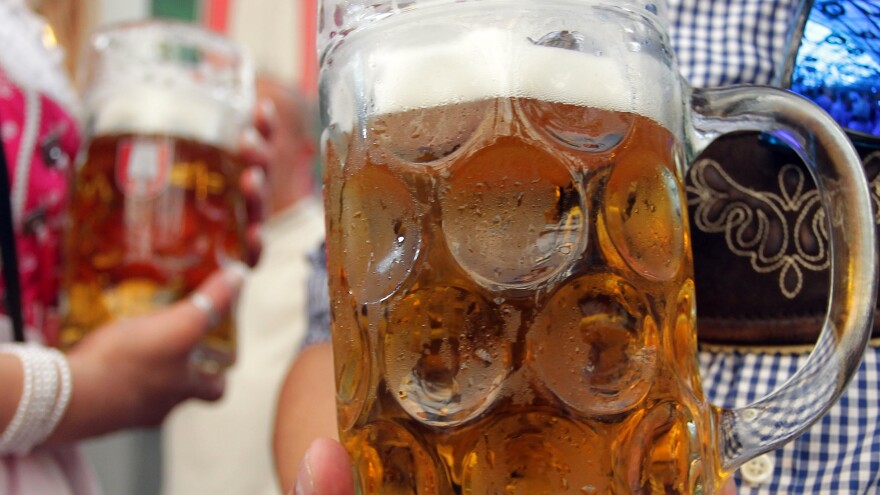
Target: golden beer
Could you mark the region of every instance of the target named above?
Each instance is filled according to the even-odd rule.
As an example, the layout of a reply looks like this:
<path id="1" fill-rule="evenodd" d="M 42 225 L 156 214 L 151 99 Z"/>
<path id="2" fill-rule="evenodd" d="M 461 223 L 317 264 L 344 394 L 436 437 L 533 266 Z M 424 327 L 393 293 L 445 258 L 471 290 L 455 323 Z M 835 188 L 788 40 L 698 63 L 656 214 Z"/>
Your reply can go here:
<path id="1" fill-rule="evenodd" d="M 84 162 L 79 168 L 71 199 L 71 221 L 75 228 L 66 241 L 64 289 L 67 299 L 66 317 L 61 335 L 62 346 L 72 345 L 93 329 L 115 319 L 147 314 L 182 298 L 191 292 L 212 272 L 232 260 L 244 260 L 244 202 L 238 186 L 242 165 L 224 149 L 190 139 L 161 135 L 111 134 L 96 137 L 89 143 Z M 207 348 L 228 365 L 234 357 L 235 343 L 231 322 L 227 318 L 206 336 Z"/>
<path id="2" fill-rule="evenodd" d="M 856 154 L 823 151 L 832 161 L 813 160 L 830 194 L 821 196 L 848 220 L 829 224 L 838 266 L 828 322 L 813 360 L 775 393 L 743 408 L 720 408 L 705 401 L 698 370 L 693 268 L 683 176 L 689 160 L 715 136 L 734 130 L 757 129 L 809 143 L 832 143 L 844 150 L 845 137 L 830 136 L 828 119 L 789 94 L 767 88 L 735 88 L 716 92 L 690 89 L 678 76 L 662 18 L 665 3 L 639 0 L 322 0 L 319 36 L 328 275 L 340 437 L 353 461 L 358 493 L 390 495 L 620 495 L 717 494 L 733 470 L 755 456 L 781 446 L 821 416 L 842 390 L 869 333 L 873 303 L 873 227 L 865 215 L 870 209 Z"/>
<path id="3" fill-rule="evenodd" d="M 525 98 L 500 98 L 378 116 L 369 121 L 367 137 L 346 136 L 347 162 L 331 140 L 327 142 L 328 264 L 343 441 L 354 456 L 363 493 L 486 494 L 694 493 L 713 469 L 711 453 L 700 440 L 709 437 L 708 409 L 697 381 L 680 381 L 679 376 L 697 376 L 692 272 L 683 191 L 675 171 L 677 143 L 669 131 L 647 117 Z M 430 145 L 407 149 L 407 141 L 420 124 L 436 133 Z M 460 145 L 443 141 L 463 129 Z M 588 139 L 599 130 L 603 140 Z"/>

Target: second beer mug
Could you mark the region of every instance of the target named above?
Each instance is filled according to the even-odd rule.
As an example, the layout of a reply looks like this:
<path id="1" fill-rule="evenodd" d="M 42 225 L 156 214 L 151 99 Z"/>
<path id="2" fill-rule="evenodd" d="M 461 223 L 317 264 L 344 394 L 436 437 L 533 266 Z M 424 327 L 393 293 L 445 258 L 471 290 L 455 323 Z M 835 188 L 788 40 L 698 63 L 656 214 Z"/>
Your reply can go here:
<path id="1" fill-rule="evenodd" d="M 817 107 L 781 89 L 743 87 L 711 91 L 688 88 L 677 72 L 663 19 L 664 2 L 628 0 L 323 0 L 321 10 L 321 77 L 328 267 L 340 434 L 354 461 L 359 494 L 603 494 L 714 494 L 738 465 L 793 438 L 830 408 L 858 365 L 869 335 L 876 282 L 871 204 L 858 158 L 843 132 Z M 833 248 L 832 294 L 824 330 L 808 364 L 779 390 L 742 409 L 723 409 L 705 400 L 698 370 L 692 256 L 683 176 L 689 160 L 722 132 L 762 130 L 792 145 L 815 173 L 827 215 L 826 233 Z"/>
<path id="2" fill-rule="evenodd" d="M 70 231 L 66 241 L 61 345 L 71 345 L 92 329 L 110 319 L 144 314 L 186 296 L 211 272 L 227 263 L 245 259 L 245 204 L 238 184 L 243 165 L 234 157 L 240 135 L 250 121 L 254 98 L 253 68 L 240 47 L 232 41 L 192 25 L 165 21 L 148 21 L 111 27 L 93 36 L 81 73 L 86 123 L 86 149 L 77 166 L 72 189 Z M 198 358 L 205 364 L 228 366 L 235 360 L 235 337 L 232 321 L 225 320 L 207 336 Z"/>

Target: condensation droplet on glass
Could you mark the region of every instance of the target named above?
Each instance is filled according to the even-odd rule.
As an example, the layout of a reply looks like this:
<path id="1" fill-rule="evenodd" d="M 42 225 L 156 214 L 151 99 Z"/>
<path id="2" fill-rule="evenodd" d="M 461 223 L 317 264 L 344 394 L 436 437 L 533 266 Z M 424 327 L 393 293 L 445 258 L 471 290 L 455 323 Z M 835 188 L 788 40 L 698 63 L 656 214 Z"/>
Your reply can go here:
<path id="1" fill-rule="evenodd" d="M 489 352 L 482 348 L 475 350 L 475 355 L 482 360 L 484 365 L 488 366 L 492 364 L 493 360 Z"/>

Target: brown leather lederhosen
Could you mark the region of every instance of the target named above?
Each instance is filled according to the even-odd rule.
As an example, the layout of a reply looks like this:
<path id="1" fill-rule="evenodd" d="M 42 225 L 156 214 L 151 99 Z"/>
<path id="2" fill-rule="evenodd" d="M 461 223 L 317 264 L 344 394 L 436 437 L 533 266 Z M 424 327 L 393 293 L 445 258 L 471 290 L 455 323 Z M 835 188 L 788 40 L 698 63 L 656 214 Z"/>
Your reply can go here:
<path id="1" fill-rule="evenodd" d="M 694 251 L 699 341 L 705 346 L 759 347 L 784 348 L 808 346 L 815 343 L 825 315 L 829 290 L 829 245 L 824 229 L 824 215 L 813 180 L 804 164 L 793 151 L 755 134 L 740 134 L 721 138 L 710 146 L 693 164 L 687 174 L 688 200 Z M 880 149 L 860 151 L 875 210 L 880 198 Z M 872 338 L 880 336 L 879 320 L 875 318 Z M 877 223 L 875 212 L 866 212 Z"/>

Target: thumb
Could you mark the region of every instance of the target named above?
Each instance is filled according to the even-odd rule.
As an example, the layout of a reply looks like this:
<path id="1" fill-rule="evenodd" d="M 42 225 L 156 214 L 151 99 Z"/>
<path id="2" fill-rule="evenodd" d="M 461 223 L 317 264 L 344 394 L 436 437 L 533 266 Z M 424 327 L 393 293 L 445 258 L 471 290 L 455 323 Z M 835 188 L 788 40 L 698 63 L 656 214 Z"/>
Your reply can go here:
<path id="1" fill-rule="evenodd" d="M 733 480 L 731 478 L 723 487 L 721 493 L 721 495 L 736 495 L 736 486 Z"/>
<path id="2" fill-rule="evenodd" d="M 319 438 L 314 441 L 306 452 L 299 466 L 296 485 L 289 495 L 354 495 L 354 486 L 351 466 L 348 455 L 342 445 L 335 441 L 327 438 Z"/>

